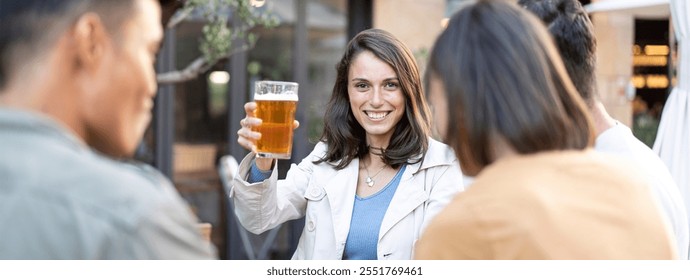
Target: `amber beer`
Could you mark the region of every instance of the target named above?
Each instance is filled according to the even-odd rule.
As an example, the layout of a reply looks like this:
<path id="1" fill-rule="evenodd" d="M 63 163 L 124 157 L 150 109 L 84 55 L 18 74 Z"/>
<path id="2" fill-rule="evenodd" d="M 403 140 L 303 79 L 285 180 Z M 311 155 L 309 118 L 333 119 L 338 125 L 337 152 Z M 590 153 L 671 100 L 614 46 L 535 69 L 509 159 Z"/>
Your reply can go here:
<path id="1" fill-rule="evenodd" d="M 293 140 L 293 125 L 298 99 L 298 84 L 291 82 L 269 81 L 256 81 L 254 100 L 257 104 L 256 117 L 262 119 L 262 124 L 254 129 L 262 134 L 261 138 L 257 142 L 257 157 L 288 159 L 291 157 L 291 153 Z"/>

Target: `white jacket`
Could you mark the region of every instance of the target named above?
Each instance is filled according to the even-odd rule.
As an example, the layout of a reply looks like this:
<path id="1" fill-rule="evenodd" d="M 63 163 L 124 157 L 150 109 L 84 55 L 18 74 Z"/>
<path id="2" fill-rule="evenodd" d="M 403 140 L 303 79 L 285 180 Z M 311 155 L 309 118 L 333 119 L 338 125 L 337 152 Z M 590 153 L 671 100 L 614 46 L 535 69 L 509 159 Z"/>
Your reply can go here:
<path id="1" fill-rule="evenodd" d="M 235 176 L 230 194 L 234 202 L 236 215 L 243 226 L 252 233 L 259 234 L 289 220 L 305 217 L 305 226 L 292 259 L 327 259 L 338 260 L 342 258 L 351 220 L 359 168 L 359 159 L 354 159 L 345 169 L 337 170 L 327 163 L 316 164 L 312 163 L 324 155 L 327 148 L 323 142 L 317 144 L 313 151 L 298 165 L 293 164 L 284 180 L 277 180 L 277 168 L 274 168 L 271 177 L 263 182 L 249 184 L 245 180 L 255 155 L 251 153 L 242 160 L 237 176 Z M 428 151 L 423 161 L 407 167 L 382 222 L 377 249 L 377 259 L 411 259 L 415 243 L 426 226 L 435 215 L 452 200 L 455 194 L 463 189 L 463 177 L 457 160 L 452 150 L 447 146 L 430 138 Z"/>

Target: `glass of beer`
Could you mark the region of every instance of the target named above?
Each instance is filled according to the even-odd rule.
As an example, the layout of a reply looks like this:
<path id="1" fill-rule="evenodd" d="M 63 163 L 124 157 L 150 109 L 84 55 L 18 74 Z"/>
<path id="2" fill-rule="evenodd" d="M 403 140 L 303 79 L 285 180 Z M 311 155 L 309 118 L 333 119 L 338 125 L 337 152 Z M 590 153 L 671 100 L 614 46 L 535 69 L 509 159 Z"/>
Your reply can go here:
<path id="1" fill-rule="evenodd" d="M 254 128 L 263 135 L 256 143 L 257 157 L 266 158 L 289 159 L 291 154 L 293 139 L 293 126 L 298 99 L 298 83 L 279 81 L 257 81 L 255 85 L 254 100 L 257 105 L 256 113 L 256 117 L 262 119 L 262 124 Z"/>

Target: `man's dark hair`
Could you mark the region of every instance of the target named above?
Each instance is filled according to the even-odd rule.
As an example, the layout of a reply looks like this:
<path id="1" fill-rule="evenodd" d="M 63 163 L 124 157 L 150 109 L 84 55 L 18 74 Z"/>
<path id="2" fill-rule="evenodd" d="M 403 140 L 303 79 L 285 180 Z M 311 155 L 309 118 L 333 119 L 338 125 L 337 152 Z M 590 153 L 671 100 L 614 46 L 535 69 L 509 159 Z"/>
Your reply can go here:
<path id="1" fill-rule="evenodd" d="M 117 35 L 121 24 L 134 8 L 134 0 L 1 0 L 0 5 L 0 89 L 4 88 L 9 79 L 11 74 L 20 65 L 26 64 L 29 59 L 34 58 L 49 51 L 49 47 L 74 23 L 77 18 L 87 12 L 94 12 L 98 14 L 106 27 L 113 35 Z"/>
<path id="2" fill-rule="evenodd" d="M 328 144 L 328 149 L 324 158 L 315 163 L 324 162 L 337 163 L 336 169 L 341 169 L 345 167 L 355 158 L 361 158 L 369 152 L 366 141 L 366 133 L 364 129 L 358 122 L 351 111 L 348 94 L 348 77 L 351 64 L 359 54 L 365 51 L 369 51 L 386 63 L 394 70 L 400 83 L 400 87 L 405 98 L 405 113 L 403 117 L 396 125 L 388 147 L 381 151 L 384 163 L 395 168 L 405 163 L 419 162 L 427 151 L 430 134 L 430 113 L 426 100 L 417 64 L 412 52 L 399 40 L 390 33 L 379 29 L 369 29 L 359 33 L 348 44 L 340 62 L 336 65 L 337 75 L 331 98 L 328 104 L 324 118 L 324 129 L 321 140 Z"/>
<path id="3" fill-rule="evenodd" d="M 571 79 L 582 97 L 590 105 L 597 96 L 595 75 L 596 53 L 596 40 L 592 24 L 588 15 L 578 0 L 519 0 L 518 4 L 533 13 L 545 23 L 557 46 Z"/>

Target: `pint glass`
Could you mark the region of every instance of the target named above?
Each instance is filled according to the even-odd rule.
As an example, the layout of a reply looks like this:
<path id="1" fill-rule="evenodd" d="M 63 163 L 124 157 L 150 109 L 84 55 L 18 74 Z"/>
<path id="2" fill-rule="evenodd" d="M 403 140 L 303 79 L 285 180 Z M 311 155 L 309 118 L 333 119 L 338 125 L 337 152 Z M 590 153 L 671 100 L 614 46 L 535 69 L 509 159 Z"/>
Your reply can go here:
<path id="1" fill-rule="evenodd" d="M 293 82 L 271 81 L 257 81 L 255 85 L 254 100 L 257 105 L 256 113 L 256 117 L 262 119 L 262 125 L 255 127 L 256 131 L 262 134 L 256 145 L 257 151 L 257 157 L 284 159 L 290 159 L 293 140 L 293 128 L 294 118 L 298 100 L 298 84 Z"/>

